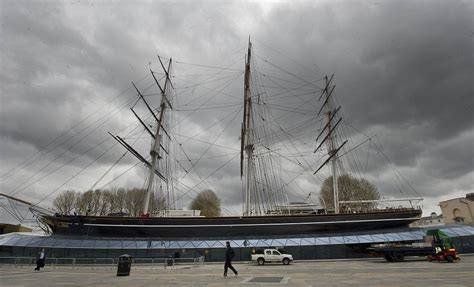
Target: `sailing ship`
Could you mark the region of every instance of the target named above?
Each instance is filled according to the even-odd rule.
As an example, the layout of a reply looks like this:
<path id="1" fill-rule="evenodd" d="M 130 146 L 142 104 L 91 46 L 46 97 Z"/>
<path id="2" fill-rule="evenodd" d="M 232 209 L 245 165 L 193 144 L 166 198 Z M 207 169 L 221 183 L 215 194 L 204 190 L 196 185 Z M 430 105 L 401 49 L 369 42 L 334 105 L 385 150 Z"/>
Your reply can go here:
<path id="1" fill-rule="evenodd" d="M 140 100 L 144 103 L 155 122 L 154 131 L 132 111 L 152 139 L 150 157 L 143 156 L 121 137 L 112 135 L 114 139 L 148 168 L 147 187 L 143 202 L 143 215 L 137 217 L 53 214 L 35 206 L 31 205 L 41 223 L 45 224 L 53 234 L 77 236 L 169 238 L 217 238 L 271 236 L 302 236 L 311 234 L 349 232 L 404 227 L 421 217 L 420 207 L 380 209 L 373 208 L 356 211 L 340 207 L 354 202 L 341 202 L 338 198 L 338 161 L 341 156 L 341 151 L 347 140 L 339 144 L 337 140 L 336 131 L 341 120 L 338 114 L 340 107 L 334 107 L 332 96 L 335 87 L 332 83 L 333 76 L 324 78 L 324 86 L 319 95 L 321 106 L 318 112 L 325 121 L 317 137 L 318 144 L 315 153 L 326 147 L 326 158 L 315 170 L 314 175 L 325 166 L 329 166 L 332 172 L 333 186 L 333 207 L 326 207 L 319 209 L 312 209 L 302 203 L 304 212 L 294 212 L 302 209 L 290 207 L 281 187 L 281 177 L 271 173 L 279 168 L 280 163 L 271 157 L 271 142 L 262 140 L 262 129 L 258 122 L 264 118 L 257 116 L 255 111 L 263 106 L 262 94 L 252 90 L 252 45 L 250 40 L 245 61 L 243 115 L 240 136 L 240 175 L 242 179 L 243 201 L 243 216 L 206 217 L 198 216 L 176 216 L 168 209 L 158 216 L 149 214 L 150 196 L 155 188 L 170 189 L 170 175 L 165 172 L 165 158 L 171 151 L 167 143 L 172 140 L 166 121 L 168 114 L 174 107 L 172 90 L 174 86 L 171 80 L 172 59 L 166 64 L 159 58 L 164 75 L 164 84 L 160 84 L 153 71 L 150 71 L 161 95 L 158 113 L 149 105 L 140 90 L 133 84 Z M 374 202 L 367 201 L 371 207 L 375 206 Z"/>

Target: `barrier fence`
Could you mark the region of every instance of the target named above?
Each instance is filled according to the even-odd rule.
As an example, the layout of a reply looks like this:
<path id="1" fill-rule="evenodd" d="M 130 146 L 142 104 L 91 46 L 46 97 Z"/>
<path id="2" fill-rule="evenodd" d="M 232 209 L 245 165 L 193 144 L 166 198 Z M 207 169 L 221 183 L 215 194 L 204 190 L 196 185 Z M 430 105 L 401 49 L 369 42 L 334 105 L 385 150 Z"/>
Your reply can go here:
<path id="1" fill-rule="evenodd" d="M 49 266 L 54 269 L 60 267 L 71 267 L 72 269 L 82 267 L 89 267 L 93 268 L 106 267 L 116 268 L 118 262 L 118 258 L 46 258 L 45 262 L 45 266 Z M 200 266 L 205 264 L 204 256 L 193 258 L 175 258 L 171 257 L 163 258 L 132 258 L 132 269 L 139 267 L 147 267 L 156 268 L 160 267 L 169 268 L 178 265 L 193 265 Z M 14 268 L 18 268 L 36 266 L 36 257 L 0 257 L 0 266 L 3 265 L 9 266 Z"/>

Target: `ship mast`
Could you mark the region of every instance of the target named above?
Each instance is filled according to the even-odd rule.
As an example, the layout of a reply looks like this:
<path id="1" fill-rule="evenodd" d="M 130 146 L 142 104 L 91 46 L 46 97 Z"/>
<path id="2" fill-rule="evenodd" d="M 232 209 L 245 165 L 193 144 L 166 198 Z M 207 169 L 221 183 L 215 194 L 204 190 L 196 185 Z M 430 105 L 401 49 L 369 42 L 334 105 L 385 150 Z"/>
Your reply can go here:
<path id="1" fill-rule="evenodd" d="M 246 160 L 247 165 L 245 169 L 247 179 L 244 186 L 244 196 L 245 200 L 244 205 L 244 215 L 250 215 L 254 213 L 251 207 L 252 203 L 251 196 L 252 198 L 250 182 L 253 170 L 253 153 L 254 149 L 251 129 L 252 113 L 252 105 L 250 85 L 250 71 L 251 49 L 251 43 L 249 38 L 249 40 L 247 56 L 245 68 L 244 85 L 244 105 L 243 120 L 241 132 L 241 179 L 244 175 L 244 156 Z"/>
<path id="2" fill-rule="evenodd" d="M 168 91 L 170 86 L 174 88 L 170 78 L 172 59 L 170 59 L 166 69 L 161 59 L 158 55 L 158 58 L 166 78 L 164 85 L 162 86 L 156 78 L 154 72 L 150 70 L 154 80 L 161 92 L 161 101 L 160 103 L 159 118 L 155 113 L 142 94 L 133 82 L 132 83 L 137 92 L 139 97 L 144 103 L 156 122 L 156 129 L 154 133 L 144 121 L 140 119 L 136 112 L 131 108 L 133 113 L 153 139 L 152 142 L 150 151 L 151 161 L 148 160 L 123 139 L 119 136 L 115 136 L 110 133 L 109 134 L 134 156 L 142 162 L 149 168 L 149 172 L 146 191 L 143 200 L 142 216 L 148 217 L 150 198 L 153 191 L 154 176 L 157 175 L 167 186 L 167 193 L 165 203 L 165 208 L 168 208 L 172 199 L 169 193 L 168 180 L 169 175 L 158 170 L 159 162 L 162 158 L 160 155 L 161 150 L 168 154 L 167 148 L 164 147 L 162 141 L 162 136 L 166 135 L 167 139 L 171 140 L 170 134 L 165 128 L 164 124 L 166 111 L 173 108 L 172 107 Z"/>
<path id="3" fill-rule="evenodd" d="M 324 102 L 319 110 L 318 115 L 324 110 L 326 122 L 320 133 L 316 139 L 316 142 L 324 133 L 326 135 L 314 152 L 318 151 L 321 146 L 326 143 L 329 158 L 313 173 L 315 174 L 324 166 L 329 162 L 331 164 L 331 168 L 333 191 L 334 213 L 339 214 L 339 194 L 337 178 L 338 178 L 337 167 L 337 162 L 338 158 L 337 154 L 342 147 L 347 143 L 347 140 L 343 142 L 339 147 L 338 145 L 336 135 L 336 128 L 343 118 L 339 118 L 336 122 L 335 119 L 340 107 L 334 109 L 334 107 L 331 95 L 335 88 L 335 85 L 330 85 L 334 75 L 329 78 L 325 75 L 325 87 L 319 100 L 324 99 Z"/>
<path id="4" fill-rule="evenodd" d="M 333 182 L 333 192 L 334 210 L 335 214 L 339 214 L 339 197 L 337 177 L 338 177 L 336 165 L 337 164 L 336 147 L 337 145 L 335 132 L 332 131 L 332 116 L 333 111 L 332 107 L 332 103 L 329 92 L 329 86 L 330 82 L 327 76 L 325 76 L 325 95 L 327 103 L 326 106 L 326 116 L 328 127 L 328 139 L 327 143 L 328 149 L 328 154 L 331 158 L 330 163 L 331 161 L 331 170 Z"/>
<path id="5" fill-rule="evenodd" d="M 281 165 L 278 159 L 273 156 L 275 143 L 275 134 L 269 123 L 272 116 L 268 109 L 266 93 L 259 77 L 259 73 L 253 73 L 253 69 L 251 69 L 252 57 L 252 44 L 249 39 L 247 55 L 246 56 L 244 82 L 244 99 L 243 120 L 241 128 L 241 158 L 240 163 L 242 184 L 243 204 L 243 216 L 250 216 L 275 215 L 289 212 L 285 206 L 288 200 L 284 193 L 285 186 L 281 180 Z"/>
<path id="6" fill-rule="evenodd" d="M 159 119 L 157 119 L 156 127 L 156 131 L 154 135 L 151 147 L 150 154 L 151 158 L 150 169 L 148 179 L 148 183 L 146 191 L 143 202 L 143 210 L 142 214 L 146 216 L 148 213 L 150 198 L 153 188 L 154 176 L 156 172 L 157 162 L 160 159 L 161 135 L 160 133 L 166 110 L 171 107 L 170 102 L 167 96 L 167 87 L 171 84 L 169 74 L 171 67 L 172 59 L 169 60 L 168 69 L 165 69 L 160 57 L 158 55 L 158 58 L 166 76 L 166 80 L 164 85 L 162 88 L 161 86 L 155 77 L 152 71 L 151 72 L 156 83 L 160 89 L 162 97 L 161 99 L 159 115 Z"/>

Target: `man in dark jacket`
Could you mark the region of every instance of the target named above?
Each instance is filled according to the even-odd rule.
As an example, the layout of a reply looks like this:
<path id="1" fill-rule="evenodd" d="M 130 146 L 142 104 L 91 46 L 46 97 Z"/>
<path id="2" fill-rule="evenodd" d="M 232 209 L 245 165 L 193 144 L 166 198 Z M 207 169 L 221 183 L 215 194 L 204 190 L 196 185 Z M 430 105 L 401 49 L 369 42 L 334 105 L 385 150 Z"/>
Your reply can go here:
<path id="1" fill-rule="evenodd" d="M 35 271 L 40 271 L 40 268 L 44 267 L 45 265 L 46 254 L 44 248 L 37 254 L 37 258 Z"/>
<path id="2" fill-rule="evenodd" d="M 232 259 L 235 255 L 234 251 L 233 250 L 230 245 L 230 243 L 228 240 L 226 243 L 225 257 L 224 272 L 224 277 L 227 277 L 227 272 L 229 267 L 232 270 L 236 276 L 238 275 L 238 271 L 231 265 Z"/>

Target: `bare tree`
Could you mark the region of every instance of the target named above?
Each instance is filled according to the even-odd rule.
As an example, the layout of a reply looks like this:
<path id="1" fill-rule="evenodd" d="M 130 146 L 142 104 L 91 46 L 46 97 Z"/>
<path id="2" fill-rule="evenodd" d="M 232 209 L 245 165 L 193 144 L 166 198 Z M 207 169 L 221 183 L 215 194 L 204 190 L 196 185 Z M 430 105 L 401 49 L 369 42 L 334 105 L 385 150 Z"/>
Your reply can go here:
<path id="1" fill-rule="evenodd" d="M 199 193 L 190 204 L 190 209 L 201 210 L 201 214 L 207 217 L 213 217 L 220 216 L 221 212 L 221 202 L 215 193 L 211 190 L 204 190 Z"/>
<path id="2" fill-rule="evenodd" d="M 125 207 L 128 212 L 130 216 L 140 216 L 142 212 L 143 204 L 143 199 L 145 195 L 145 190 L 136 188 L 132 188 L 134 189 L 127 190 L 126 195 L 127 200 L 125 202 Z"/>
<path id="3" fill-rule="evenodd" d="M 124 213 L 126 210 L 125 206 L 127 198 L 127 193 L 125 189 L 123 188 L 119 188 L 114 191 L 114 203 L 111 207 L 112 212 L 117 213 Z"/>
<path id="4" fill-rule="evenodd" d="M 111 195 L 111 191 L 109 190 L 102 190 L 97 192 L 101 193 L 100 194 L 99 202 L 98 215 L 102 215 L 100 216 L 106 215 L 110 213 L 111 200 L 110 193 Z"/>
<path id="5" fill-rule="evenodd" d="M 76 196 L 76 192 L 71 190 L 66 190 L 61 193 L 54 199 L 53 204 L 53 205 L 57 211 L 61 214 L 71 214 L 73 211 L 75 207 Z"/>
<path id="6" fill-rule="evenodd" d="M 93 215 L 99 215 L 100 211 L 101 204 L 102 198 L 102 194 L 101 190 L 94 190 L 92 193 L 92 197 L 90 209 L 90 214 Z"/>
<path id="7" fill-rule="evenodd" d="M 71 191 L 65 191 L 58 196 L 54 201 L 54 205 L 58 212 L 65 214 L 69 214 L 74 210 L 80 215 L 106 215 L 111 213 L 118 214 L 127 214 L 130 216 L 140 216 L 142 212 L 143 199 L 145 194 L 145 190 L 136 188 L 126 190 L 122 188 L 117 189 L 103 190 L 90 190 L 83 193 Z M 165 209 L 164 199 L 153 193 L 150 199 L 150 205 L 149 209 L 151 214 L 156 215 L 161 211 Z"/>
<path id="8" fill-rule="evenodd" d="M 78 197 L 76 201 L 76 210 L 78 214 L 83 215 L 87 215 L 91 214 L 92 208 L 93 195 L 93 191 L 90 190 L 78 195 Z"/>
<path id="9" fill-rule="evenodd" d="M 339 201 L 375 200 L 381 199 L 376 187 L 365 179 L 358 179 L 347 174 L 338 177 Z M 322 205 L 329 209 L 334 206 L 333 193 L 333 179 L 331 175 L 324 181 L 320 191 L 319 200 Z M 376 206 L 372 203 L 366 203 L 364 204 L 347 204 L 341 205 L 341 211 L 343 212 L 354 211 L 364 209 L 370 209 Z"/>

